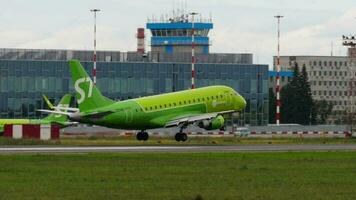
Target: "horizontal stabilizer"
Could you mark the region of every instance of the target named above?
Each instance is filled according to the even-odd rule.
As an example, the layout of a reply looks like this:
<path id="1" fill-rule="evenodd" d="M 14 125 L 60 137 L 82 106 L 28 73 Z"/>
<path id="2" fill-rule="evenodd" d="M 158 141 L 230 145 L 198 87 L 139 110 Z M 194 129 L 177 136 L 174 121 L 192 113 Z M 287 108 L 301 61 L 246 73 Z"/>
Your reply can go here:
<path id="1" fill-rule="evenodd" d="M 61 115 L 65 115 L 69 117 L 70 118 L 74 118 L 80 116 L 79 113 L 66 112 L 60 111 L 52 110 L 38 109 L 40 110 L 36 110 L 38 111 L 46 113 L 55 114 Z"/>
<path id="2" fill-rule="evenodd" d="M 68 111 L 79 112 L 79 109 L 77 108 L 68 107 L 54 106 L 53 109 L 57 110 Z"/>

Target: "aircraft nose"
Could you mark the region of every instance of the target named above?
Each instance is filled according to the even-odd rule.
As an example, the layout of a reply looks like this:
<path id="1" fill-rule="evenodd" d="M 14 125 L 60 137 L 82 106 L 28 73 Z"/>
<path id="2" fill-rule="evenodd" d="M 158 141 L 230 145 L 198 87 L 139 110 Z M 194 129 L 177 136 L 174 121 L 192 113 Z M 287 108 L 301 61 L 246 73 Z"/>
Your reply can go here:
<path id="1" fill-rule="evenodd" d="M 246 104 L 246 100 L 241 96 L 239 96 L 239 97 L 241 104 L 241 110 L 245 108 L 247 103 Z"/>
<path id="2" fill-rule="evenodd" d="M 246 106 L 246 104 L 247 104 L 245 99 L 241 96 L 240 97 L 242 101 L 242 108 L 243 110 Z"/>
<path id="3" fill-rule="evenodd" d="M 246 102 L 244 98 L 238 94 L 235 96 L 235 109 L 238 110 L 243 110 L 246 106 Z"/>

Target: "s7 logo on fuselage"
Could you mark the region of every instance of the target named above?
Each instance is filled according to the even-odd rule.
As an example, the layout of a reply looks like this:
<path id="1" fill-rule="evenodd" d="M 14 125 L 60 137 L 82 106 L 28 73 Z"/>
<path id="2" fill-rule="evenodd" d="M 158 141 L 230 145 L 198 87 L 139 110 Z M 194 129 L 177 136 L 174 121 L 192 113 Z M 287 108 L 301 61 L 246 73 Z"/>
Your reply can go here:
<path id="1" fill-rule="evenodd" d="M 86 99 L 84 98 L 90 98 L 92 96 L 93 84 L 92 80 L 88 77 L 84 77 L 79 79 L 75 82 L 74 87 L 76 91 L 80 96 L 81 97 L 77 100 L 79 105 L 80 104 Z M 85 83 L 88 82 L 89 84 L 89 88 L 81 86 L 80 85 L 81 83 Z M 88 90 L 86 94 L 84 90 L 87 88 Z M 87 84 L 83 85 L 86 86 L 86 85 Z"/>

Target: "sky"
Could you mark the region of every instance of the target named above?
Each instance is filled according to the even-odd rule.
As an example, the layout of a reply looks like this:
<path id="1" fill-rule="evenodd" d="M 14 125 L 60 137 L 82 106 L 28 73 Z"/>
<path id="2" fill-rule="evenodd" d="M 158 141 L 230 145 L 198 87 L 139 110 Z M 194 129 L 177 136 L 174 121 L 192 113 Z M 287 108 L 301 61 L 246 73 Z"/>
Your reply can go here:
<path id="1" fill-rule="evenodd" d="M 356 0 L 350 0 L 264 0 L 149 0 L 63 0 L 59 1 L 39 0 L 0 0 L 0 48 L 29 48 L 52 49 L 76 49 L 91 50 L 93 46 L 93 15 L 89 10 L 93 8 L 101 9 L 97 19 L 97 50 L 135 51 L 136 47 L 136 40 L 135 36 L 137 27 L 145 27 L 148 18 L 158 18 L 162 15 L 170 14 L 174 8 L 179 8 L 186 4 L 187 10 L 201 13 L 203 17 L 212 16 L 214 28 L 210 33 L 211 46 L 210 51 L 216 53 L 254 53 L 254 63 L 271 65 L 277 50 L 277 22 L 274 16 L 279 14 L 284 16 L 281 22 L 281 55 L 330 55 L 333 42 L 333 55 L 346 55 L 346 50 L 342 45 L 341 39 L 343 34 L 347 35 L 356 34 Z M 150 32 L 145 32 L 148 37 L 145 43 L 149 43 Z"/>

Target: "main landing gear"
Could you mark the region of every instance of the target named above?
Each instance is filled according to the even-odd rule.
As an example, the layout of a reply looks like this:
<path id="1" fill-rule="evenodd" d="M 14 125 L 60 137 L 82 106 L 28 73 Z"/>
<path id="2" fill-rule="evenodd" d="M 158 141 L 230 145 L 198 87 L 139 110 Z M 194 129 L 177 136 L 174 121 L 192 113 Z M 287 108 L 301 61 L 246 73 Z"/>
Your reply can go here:
<path id="1" fill-rule="evenodd" d="M 188 138 L 187 134 L 182 132 L 178 132 L 177 134 L 176 132 L 175 139 L 175 140 L 179 142 L 180 141 L 181 141 L 185 142 Z"/>
<path id="2" fill-rule="evenodd" d="M 179 142 L 180 141 L 185 142 L 188 138 L 187 134 L 182 131 L 187 127 L 187 125 L 183 125 L 180 129 L 180 130 L 177 134 L 176 132 L 175 139 L 175 140 Z"/>
<path id="3" fill-rule="evenodd" d="M 148 133 L 144 131 L 139 131 L 141 132 L 138 132 L 136 136 L 137 140 L 141 141 L 142 140 L 143 141 L 147 141 L 149 137 Z"/>

